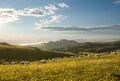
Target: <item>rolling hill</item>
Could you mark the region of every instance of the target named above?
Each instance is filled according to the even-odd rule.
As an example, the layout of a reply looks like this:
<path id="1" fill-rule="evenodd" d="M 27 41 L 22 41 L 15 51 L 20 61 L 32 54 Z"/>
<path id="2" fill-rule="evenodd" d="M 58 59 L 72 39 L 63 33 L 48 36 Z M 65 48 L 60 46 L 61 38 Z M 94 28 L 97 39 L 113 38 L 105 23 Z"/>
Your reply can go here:
<path id="1" fill-rule="evenodd" d="M 89 42 L 79 43 L 73 40 L 64 40 L 66 39 L 57 41 L 53 42 L 53 41 L 47 43 L 43 43 L 39 45 L 35 45 L 33 46 L 41 49 L 46 49 L 51 51 L 55 51 L 70 52 L 76 52 L 74 53 L 83 52 L 97 52 L 95 53 L 104 52 L 108 52 L 113 51 L 119 49 L 120 49 L 120 41 L 106 42 Z"/>
<path id="2" fill-rule="evenodd" d="M 51 58 L 58 57 L 71 56 L 67 54 L 53 52 L 47 51 L 41 51 L 40 49 L 33 47 L 18 46 L 8 45 L 4 44 L 6 45 L 1 44 L 0 47 L 0 60 L 3 61 L 19 61 L 24 60 L 33 61 L 43 59 L 47 59 Z"/>
<path id="3" fill-rule="evenodd" d="M 37 44 L 39 45 L 35 45 L 32 47 L 36 47 L 42 49 L 46 49 L 51 50 L 63 48 L 69 46 L 75 46 L 79 44 L 79 43 L 73 40 L 70 40 L 62 39 L 58 41 L 51 41 L 47 43 Z"/>

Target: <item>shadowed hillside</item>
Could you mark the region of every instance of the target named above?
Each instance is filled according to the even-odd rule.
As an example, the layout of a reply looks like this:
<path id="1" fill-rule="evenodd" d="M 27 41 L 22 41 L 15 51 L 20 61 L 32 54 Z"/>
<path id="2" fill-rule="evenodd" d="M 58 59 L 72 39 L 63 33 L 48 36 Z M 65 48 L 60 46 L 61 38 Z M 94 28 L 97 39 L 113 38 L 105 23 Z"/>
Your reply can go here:
<path id="1" fill-rule="evenodd" d="M 5 45 L 9 46 L 11 45 L 5 42 L 0 42 L 0 45 Z"/>
<path id="2" fill-rule="evenodd" d="M 70 56 L 66 54 L 52 52 L 46 51 L 41 51 L 40 49 L 33 47 L 27 47 L 19 46 L 5 45 L 0 45 L 0 60 L 4 61 L 8 61 L 13 60 L 13 61 L 16 60 L 14 61 L 26 60 L 33 61 L 43 59 L 47 59 L 57 57 L 59 57 Z"/>

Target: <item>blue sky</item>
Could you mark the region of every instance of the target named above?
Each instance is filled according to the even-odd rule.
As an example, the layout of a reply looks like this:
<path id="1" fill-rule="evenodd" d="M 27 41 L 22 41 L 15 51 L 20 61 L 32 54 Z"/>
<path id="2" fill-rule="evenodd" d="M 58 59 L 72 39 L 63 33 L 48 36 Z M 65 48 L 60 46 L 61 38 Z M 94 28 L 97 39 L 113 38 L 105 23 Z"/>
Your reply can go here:
<path id="1" fill-rule="evenodd" d="M 120 39 L 120 0 L 0 0 L 0 41 L 4 41 L 12 43 L 20 44 L 21 43 L 30 43 L 45 42 L 53 40 L 66 39 L 115 39 Z"/>

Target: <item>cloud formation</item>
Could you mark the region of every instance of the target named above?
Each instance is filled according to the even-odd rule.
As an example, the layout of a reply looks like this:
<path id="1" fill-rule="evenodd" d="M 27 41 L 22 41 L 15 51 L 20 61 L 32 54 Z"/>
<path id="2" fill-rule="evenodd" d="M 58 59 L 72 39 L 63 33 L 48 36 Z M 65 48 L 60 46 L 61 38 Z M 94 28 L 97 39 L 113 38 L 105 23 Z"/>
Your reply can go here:
<path id="1" fill-rule="evenodd" d="M 64 27 L 66 26 L 62 27 L 44 27 L 40 28 L 43 30 L 56 31 L 65 31 L 63 32 L 67 31 L 69 32 L 72 31 L 81 31 L 79 32 L 84 31 L 84 32 L 87 31 L 93 31 L 102 30 L 100 31 L 105 30 L 120 30 L 120 25 L 110 25 L 108 26 L 103 26 L 89 27 L 84 27 L 74 26 L 70 26 Z"/>
<path id="2" fill-rule="evenodd" d="M 119 4 L 120 4 L 120 0 L 117 0 L 112 3 Z"/>
<path id="3" fill-rule="evenodd" d="M 25 8 L 24 10 L 20 10 L 16 11 L 18 12 L 18 15 L 23 16 L 28 16 L 41 17 L 46 15 L 46 13 L 42 10 L 44 9 L 38 8 Z"/>
<path id="4" fill-rule="evenodd" d="M 62 8 L 69 8 L 69 5 L 68 5 L 64 3 L 59 3 L 58 6 Z"/>
<path id="5" fill-rule="evenodd" d="M 49 5 L 39 8 L 26 8 L 23 10 L 18 10 L 18 15 L 23 16 L 28 16 L 41 17 L 49 15 L 55 14 L 55 13 L 58 9 L 55 5 L 49 4 Z"/>
<path id="6" fill-rule="evenodd" d="M 18 20 L 18 15 L 16 10 L 15 9 L 3 8 L 5 9 L 1 8 L 0 9 L 0 23 L 8 23 L 13 22 Z"/>
<path id="7" fill-rule="evenodd" d="M 59 9 L 54 5 L 52 4 L 47 5 L 49 6 L 44 6 L 44 8 L 46 11 L 46 12 L 48 15 L 55 14 L 55 11 Z"/>
<path id="8" fill-rule="evenodd" d="M 48 16 L 50 16 L 55 14 L 57 10 L 60 10 L 58 9 L 68 7 L 68 5 L 64 3 L 60 3 L 58 7 L 58 5 L 49 4 L 45 6 L 37 8 L 25 8 L 22 10 L 18 10 L 10 8 L 0 8 L 0 23 L 7 23 L 14 22 L 18 20 L 20 16 L 25 16 L 38 17 L 42 17 L 50 15 Z"/>
<path id="9" fill-rule="evenodd" d="M 60 23 L 65 17 L 62 15 L 56 15 L 49 17 L 52 19 L 48 20 L 41 20 L 40 23 L 35 23 L 35 29 L 43 29 L 49 26 L 50 24 L 55 23 Z"/>

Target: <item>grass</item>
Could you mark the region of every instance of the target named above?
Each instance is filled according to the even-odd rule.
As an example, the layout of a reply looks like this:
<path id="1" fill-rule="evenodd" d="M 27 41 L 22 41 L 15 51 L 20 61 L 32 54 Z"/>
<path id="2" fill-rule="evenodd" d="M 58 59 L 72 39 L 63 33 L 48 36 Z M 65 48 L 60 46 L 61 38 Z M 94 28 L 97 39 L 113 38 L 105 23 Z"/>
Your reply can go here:
<path id="1" fill-rule="evenodd" d="M 43 51 L 39 49 L 31 47 L 16 46 L 10 46 L 4 45 L 0 45 L 0 62 L 7 61 L 20 61 L 24 60 L 33 61 L 42 59 L 46 59 L 50 58 L 59 57 L 70 56 L 70 54 L 58 53 L 57 52 Z"/>
<path id="2" fill-rule="evenodd" d="M 77 58 L 73 58 L 57 59 L 54 63 L 52 60 L 48 60 L 46 64 L 40 64 L 36 61 L 37 62 L 32 62 L 28 65 L 19 65 L 21 64 L 13 65 L 0 65 L 0 81 L 120 81 L 120 53 L 117 55 L 109 55 L 101 57 L 87 57 L 83 58 L 79 57 Z"/>

